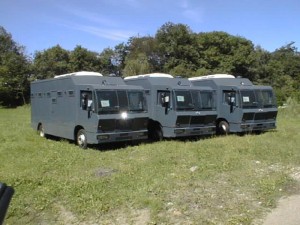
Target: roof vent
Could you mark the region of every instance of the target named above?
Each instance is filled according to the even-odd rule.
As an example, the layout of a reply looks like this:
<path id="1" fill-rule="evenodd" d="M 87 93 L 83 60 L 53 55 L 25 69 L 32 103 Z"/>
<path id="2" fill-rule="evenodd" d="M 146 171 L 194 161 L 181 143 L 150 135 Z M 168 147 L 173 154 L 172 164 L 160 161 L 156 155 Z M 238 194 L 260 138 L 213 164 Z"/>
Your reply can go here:
<path id="1" fill-rule="evenodd" d="M 97 72 L 84 71 L 80 71 L 78 72 L 70 73 L 68 74 L 58 75 L 53 78 L 58 78 L 72 76 L 103 76 L 102 74 Z"/>
<path id="2" fill-rule="evenodd" d="M 212 75 L 208 75 L 204 76 L 196 77 L 189 78 L 189 80 L 197 80 L 208 79 L 223 78 L 235 78 L 235 76 L 227 74 L 216 74 Z"/>
<path id="3" fill-rule="evenodd" d="M 139 78 L 146 77 L 154 77 L 158 78 L 158 77 L 162 78 L 160 77 L 167 78 L 173 78 L 173 76 L 169 74 L 159 73 L 150 73 L 152 74 L 147 74 L 132 76 L 125 77 L 124 79 L 128 80 L 129 79 Z"/>

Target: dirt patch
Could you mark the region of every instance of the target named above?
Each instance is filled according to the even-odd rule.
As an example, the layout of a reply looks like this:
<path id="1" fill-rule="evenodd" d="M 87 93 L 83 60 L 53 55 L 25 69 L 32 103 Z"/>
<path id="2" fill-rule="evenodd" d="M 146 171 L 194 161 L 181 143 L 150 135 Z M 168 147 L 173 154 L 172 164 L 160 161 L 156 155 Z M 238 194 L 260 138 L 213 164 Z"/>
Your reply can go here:
<path id="1" fill-rule="evenodd" d="M 263 225 L 299 225 L 300 223 L 300 194 L 297 194 L 298 195 L 294 195 L 286 197 L 280 199 L 276 208 L 271 211 L 266 217 L 263 223 Z M 300 168 L 293 168 L 292 167 L 290 176 L 294 179 L 297 183 L 296 187 L 293 187 L 294 192 L 298 192 L 299 193 L 300 187 Z"/>
<path id="2" fill-rule="evenodd" d="M 150 216 L 150 211 L 147 209 L 128 209 L 128 211 L 122 211 L 124 210 L 119 211 L 117 210 L 113 212 L 109 218 L 106 215 L 103 217 L 98 218 L 98 221 L 101 221 L 101 224 L 108 225 L 133 225 L 150 224 L 151 221 Z"/>
<path id="3" fill-rule="evenodd" d="M 113 174 L 114 173 L 118 172 L 119 171 L 115 169 L 105 168 L 100 168 L 96 170 L 95 175 L 98 177 L 109 176 Z"/>
<path id="4" fill-rule="evenodd" d="M 266 218 L 265 223 L 264 221 L 263 225 L 299 225 L 300 223 L 300 213 L 299 215 L 300 209 L 300 195 L 293 195 L 295 196 L 290 196 L 286 198 L 281 199 L 278 204 L 278 207 L 271 212 Z"/>
<path id="5" fill-rule="evenodd" d="M 79 224 L 79 222 L 76 216 L 70 211 L 66 209 L 63 205 L 59 204 L 57 204 L 56 207 L 57 208 L 59 213 L 58 214 L 58 224 Z"/>

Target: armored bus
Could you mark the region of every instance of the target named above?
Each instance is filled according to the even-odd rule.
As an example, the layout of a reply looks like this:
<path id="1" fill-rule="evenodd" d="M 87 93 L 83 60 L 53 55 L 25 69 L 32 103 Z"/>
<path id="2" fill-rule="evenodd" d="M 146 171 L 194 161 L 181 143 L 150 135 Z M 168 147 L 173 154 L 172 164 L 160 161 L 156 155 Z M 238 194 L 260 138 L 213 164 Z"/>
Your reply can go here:
<path id="1" fill-rule="evenodd" d="M 272 87 L 255 85 L 248 79 L 226 74 L 217 74 L 213 75 L 209 75 L 200 77 L 188 78 L 194 86 L 203 87 L 211 87 L 217 91 L 217 112 L 218 114 L 216 122 L 217 133 L 222 134 L 227 134 L 230 132 L 237 133 L 260 132 L 276 128 L 277 107 L 276 100 Z"/>
<path id="2" fill-rule="evenodd" d="M 31 83 L 31 125 L 33 129 L 37 129 L 40 136 L 50 135 L 72 140 L 82 148 L 86 148 L 88 144 L 95 144 L 111 142 L 142 140 L 148 138 L 147 129 L 148 116 L 145 98 L 144 91 L 141 87 L 126 85 L 121 77 L 104 77 L 100 73 L 83 71 L 56 76 L 52 79 L 40 80 Z"/>
<path id="3" fill-rule="evenodd" d="M 149 114 L 148 131 L 150 140 L 160 140 L 164 137 L 168 138 L 177 137 L 182 137 L 208 135 L 215 134 L 216 107 L 215 102 L 215 92 L 209 87 L 205 87 L 201 88 L 193 87 L 188 79 L 180 78 L 175 78 L 168 74 L 155 73 L 153 74 L 149 74 L 133 76 L 129 76 L 124 79 L 126 84 L 141 86 L 145 89 L 147 101 L 147 106 Z"/>

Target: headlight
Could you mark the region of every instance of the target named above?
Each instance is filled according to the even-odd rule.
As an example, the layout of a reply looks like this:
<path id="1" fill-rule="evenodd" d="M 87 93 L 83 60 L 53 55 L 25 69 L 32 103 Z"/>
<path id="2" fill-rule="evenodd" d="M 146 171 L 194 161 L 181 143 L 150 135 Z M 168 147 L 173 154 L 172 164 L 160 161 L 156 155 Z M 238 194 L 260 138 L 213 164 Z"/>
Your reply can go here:
<path id="1" fill-rule="evenodd" d="M 127 112 L 122 112 L 121 115 L 122 120 L 123 119 L 127 119 L 127 115 L 128 117 Z"/>

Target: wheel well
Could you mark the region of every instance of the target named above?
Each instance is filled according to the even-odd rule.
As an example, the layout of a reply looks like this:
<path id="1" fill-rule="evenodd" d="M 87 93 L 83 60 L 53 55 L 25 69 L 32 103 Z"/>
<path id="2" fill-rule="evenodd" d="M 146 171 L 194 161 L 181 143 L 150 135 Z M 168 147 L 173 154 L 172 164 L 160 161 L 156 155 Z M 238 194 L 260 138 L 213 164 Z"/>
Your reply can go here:
<path id="1" fill-rule="evenodd" d="M 149 131 L 150 131 L 157 127 L 160 128 L 161 128 L 161 124 L 158 122 L 150 119 L 148 123 L 148 128 L 147 126 L 148 130 Z"/>
<path id="2" fill-rule="evenodd" d="M 162 128 L 161 124 L 158 122 L 153 120 L 149 120 L 148 125 L 148 138 L 153 141 L 157 141 L 161 140 L 162 136 L 163 138 Z"/>
<path id="3" fill-rule="evenodd" d="M 41 128 L 39 127 L 43 125 L 41 124 L 43 123 L 39 122 L 37 127 L 37 131 Z"/>
<path id="4" fill-rule="evenodd" d="M 219 118 L 216 120 L 216 124 L 217 128 L 219 124 L 221 121 L 224 121 L 228 123 L 229 124 L 227 120 L 224 118 Z"/>
<path id="5" fill-rule="evenodd" d="M 77 125 L 74 130 L 74 140 L 76 140 L 77 134 L 79 130 L 84 129 L 82 126 L 78 125 Z"/>

